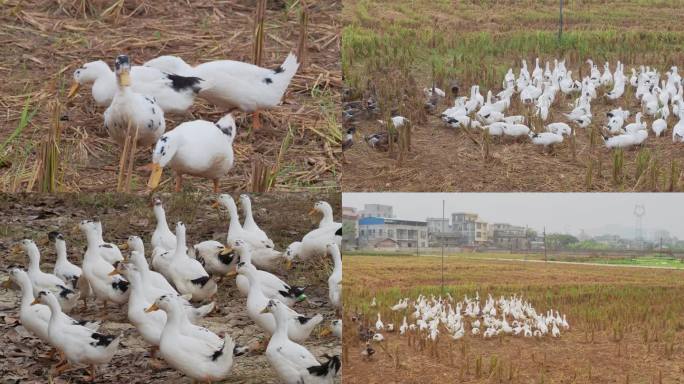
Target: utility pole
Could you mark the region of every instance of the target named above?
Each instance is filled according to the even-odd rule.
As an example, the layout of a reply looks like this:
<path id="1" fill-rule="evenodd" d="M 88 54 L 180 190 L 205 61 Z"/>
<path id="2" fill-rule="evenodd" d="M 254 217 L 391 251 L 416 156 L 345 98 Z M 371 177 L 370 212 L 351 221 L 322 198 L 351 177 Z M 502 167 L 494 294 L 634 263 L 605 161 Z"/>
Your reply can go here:
<path id="1" fill-rule="evenodd" d="M 560 0 L 560 10 L 559 29 L 558 40 L 560 45 L 560 43 L 562 38 L 563 22 L 563 0 Z"/>
<path id="2" fill-rule="evenodd" d="M 443 200 L 443 210 L 441 226 L 442 226 L 442 232 L 441 253 L 441 259 L 442 263 L 441 270 L 441 290 L 443 295 L 444 293 L 444 248 L 445 230 L 444 226 L 445 218 L 445 200 Z"/>
<path id="3" fill-rule="evenodd" d="M 544 251 L 544 258 L 545 262 L 548 262 L 547 249 L 546 234 L 545 227 L 544 225 L 543 233 Z"/>

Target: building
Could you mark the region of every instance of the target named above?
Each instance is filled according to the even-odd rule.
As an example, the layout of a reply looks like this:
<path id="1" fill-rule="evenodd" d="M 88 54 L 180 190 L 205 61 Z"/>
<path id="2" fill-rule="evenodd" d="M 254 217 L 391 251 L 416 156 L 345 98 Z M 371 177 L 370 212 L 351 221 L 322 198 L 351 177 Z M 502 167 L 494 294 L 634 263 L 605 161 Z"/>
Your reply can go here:
<path id="1" fill-rule="evenodd" d="M 527 232 L 527 228 L 522 226 L 516 226 L 506 223 L 495 223 L 490 225 L 490 229 L 491 241 L 496 247 L 504 249 L 530 249 L 531 244 Z"/>
<path id="2" fill-rule="evenodd" d="M 427 224 L 423 221 L 405 220 L 392 218 L 372 217 L 359 218 L 358 225 L 359 231 L 358 242 L 360 247 L 365 247 L 386 248 L 386 244 L 396 244 L 396 248 L 423 248 L 428 246 Z"/>
<path id="3" fill-rule="evenodd" d="M 342 210 L 343 236 L 343 248 L 348 249 L 356 246 L 358 235 L 358 224 L 359 214 L 355 208 L 351 207 L 343 207 Z"/>
<path id="4" fill-rule="evenodd" d="M 462 240 L 462 244 L 473 246 L 478 245 L 483 245 L 488 241 L 489 235 L 488 225 L 485 221 L 481 220 L 477 214 L 460 212 L 452 214 L 452 232 L 458 234 Z"/>
<path id="5" fill-rule="evenodd" d="M 375 217 L 380 218 L 394 218 L 393 210 L 393 206 L 388 205 L 376 204 L 365 204 L 363 210 L 359 212 L 360 219 L 361 218 Z"/>
<path id="6" fill-rule="evenodd" d="M 444 232 L 450 232 L 449 218 L 427 218 L 426 221 L 427 226 L 428 234 Z"/>

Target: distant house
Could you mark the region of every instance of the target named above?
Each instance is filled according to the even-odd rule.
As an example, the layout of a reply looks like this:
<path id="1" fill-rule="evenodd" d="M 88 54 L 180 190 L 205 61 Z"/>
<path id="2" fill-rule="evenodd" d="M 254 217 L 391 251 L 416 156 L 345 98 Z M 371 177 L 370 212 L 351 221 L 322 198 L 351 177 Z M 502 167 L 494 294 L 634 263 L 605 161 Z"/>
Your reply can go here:
<path id="1" fill-rule="evenodd" d="M 473 213 L 458 212 L 460 213 L 452 213 L 452 232 L 459 234 L 464 245 L 473 246 L 487 243 L 489 235 L 488 223 L 480 219 L 478 215 Z"/>
<path id="2" fill-rule="evenodd" d="M 530 238 L 528 237 L 527 228 L 521 226 L 517 226 L 506 223 L 492 223 L 490 227 L 491 242 L 498 248 L 516 250 L 526 250 L 531 248 Z M 535 242 L 535 247 L 539 247 L 539 243 Z M 543 248 L 543 241 L 541 245 Z"/>
<path id="3" fill-rule="evenodd" d="M 392 239 L 388 238 L 377 241 L 372 246 L 377 249 L 396 249 L 400 248 L 399 243 L 396 241 Z"/>
<path id="4" fill-rule="evenodd" d="M 390 239 L 396 242 L 399 248 L 422 248 L 427 247 L 427 242 L 428 238 L 427 231 L 427 225 L 425 221 L 405 220 L 392 218 L 370 217 L 362 218 L 358 221 L 359 231 L 358 243 L 361 248 L 366 247 L 372 247 L 379 241 Z"/>

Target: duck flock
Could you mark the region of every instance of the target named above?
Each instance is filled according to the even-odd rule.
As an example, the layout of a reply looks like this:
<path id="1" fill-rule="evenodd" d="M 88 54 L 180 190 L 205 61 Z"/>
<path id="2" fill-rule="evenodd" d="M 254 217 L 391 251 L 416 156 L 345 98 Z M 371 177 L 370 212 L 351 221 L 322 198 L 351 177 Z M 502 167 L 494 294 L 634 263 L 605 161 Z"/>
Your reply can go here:
<path id="1" fill-rule="evenodd" d="M 360 333 L 370 340 L 381 341 L 385 339 L 383 332 L 392 333 L 398 331 L 400 336 L 415 333 L 431 341 L 437 341 L 442 334 L 454 340 L 459 340 L 469 335 L 473 337 L 491 338 L 497 336 L 511 336 L 528 338 L 561 337 L 561 331 L 568 331 L 570 327 L 565 316 L 556 311 L 538 312 L 531 303 L 516 295 L 494 299 L 491 294 L 483 301 L 477 292 L 471 299 L 466 295 L 463 300 L 457 301 L 448 294 L 446 298 L 420 295 L 409 306 L 409 298 L 400 299 L 398 303 L 391 307 L 392 312 L 405 313 L 401 324 L 397 327 L 392 323 L 384 323 L 378 311 L 375 325 Z M 379 307 L 374 297 L 370 304 L 371 309 Z"/>
<path id="2" fill-rule="evenodd" d="M 593 122 L 592 103 L 597 101 L 614 104 L 624 97 L 628 86 L 633 88 L 633 94 L 642 109 L 634 113 L 634 122 L 630 121 L 632 112 L 619 106 L 607 113 L 601 136 L 607 148 L 626 148 L 643 144 L 649 136 L 649 126 L 644 117 L 652 119 L 651 130 L 654 136 L 662 136 L 668 131 L 669 117 L 678 121 L 672 126 L 672 142 L 684 142 L 684 104 L 682 79 L 676 66 L 671 67 L 663 79 L 657 69 L 641 66 L 638 70 L 633 67 L 629 79 L 624 72 L 624 64 L 618 61 L 613 72 L 608 61 L 604 64 L 603 73 L 591 59 L 587 60 L 589 75 L 580 80 L 573 79 L 572 72 L 566 69 L 565 61 L 554 60 L 553 69 L 548 61 L 543 69 L 537 57 L 531 74 L 524 59 L 517 78 L 511 67 L 503 79 L 503 90 L 494 97 L 491 90 L 487 92 L 487 98 L 482 97 L 478 85 L 472 86 L 470 97 L 457 97 L 453 106 L 444 111 L 441 116 L 444 122 L 454 128 L 465 127 L 486 129 L 491 136 L 529 137 L 533 144 L 546 147 L 563 142 L 563 138 L 574 133 L 571 125 L 584 129 Z M 543 132 L 537 132 L 534 126 L 525 125 L 525 116 L 519 115 L 505 116 L 516 94 L 524 105 L 534 106 L 534 115 L 545 123 Z M 575 97 L 570 113 L 563 113 L 564 121 L 549 121 L 553 104 L 561 104 L 562 97 Z M 428 89 L 426 93 L 429 97 L 434 93 L 444 95 L 444 91 Z"/>
<path id="3" fill-rule="evenodd" d="M 165 113 L 188 115 L 196 97 L 202 98 L 217 107 L 231 112 L 235 110 L 254 113 L 254 129 L 261 127 L 258 111 L 273 108 L 279 104 L 299 66 L 296 56 L 291 52 L 281 65 L 274 69 L 264 68 L 244 62 L 229 60 L 211 61 L 192 66 L 178 56 L 161 56 L 148 61 L 141 66 L 132 66 L 128 55 L 119 55 L 114 62 L 114 71 L 103 61 L 94 61 L 85 64 L 74 72 L 74 82 L 67 98 L 73 98 L 81 85 L 91 85 L 93 98 L 98 106 L 106 107 L 104 114 L 104 127 L 112 139 L 123 148 L 130 148 L 134 143 L 137 148 L 146 147 L 152 150 L 151 162 L 142 168 L 151 171 L 148 186 L 153 189 L 160 183 L 163 167 L 170 167 L 175 173 L 177 191 L 181 189 L 183 174 L 213 180 L 214 192 L 218 193 L 219 180 L 228 174 L 234 163 L 233 142 L 237 133 L 234 116 L 230 112 L 216 122 L 201 120 L 187 121 L 167 132 Z"/>
<path id="4" fill-rule="evenodd" d="M 538 57 L 531 73 L 524 59 L 516 77 L 513 68 L 508 69 L 502 82 L 503 90 L 495 94 L 490 89 L 484 97 L 478 85 L 472 85 L 469 96 L 458 96 L 459 88 L 457 84 L 449 88 L 455 103 L 441 113 L 441 118 L 448 127 L 463 129 L 479 129 L 499 138 L 526 139 L 546 149 L 563 142 L 566 137 L 576 133 L 576 128 L 585 129 L 597 118 L 592 112 L 592 105 L 599 104 L 613 106 L 601 123 L 600 135 L 607 148 L 627 148 L 642 145 L 651 135 L 657 137 L 669 135 L 674 143 L 684 143 L 684 86 L 677 67 L 673 66 L 662 75 L 657 69 L 646 66 L 631 69 L 631 76 L 625 74 L 624 64 L 618 61 L 611 71 L 611 63 L 605 62 L 602 72 L 591 59 L 587 60 L 589 68 L 588 75 L 581 79 L 574 79 L 572 71 L 567 69 L 564 60 L 547 61 L 543 68 Z M 543 129 L 536 128 L 527 116 L 507 114 L 515 97 L 524 105 L 531 109 L 537 121 L 541 120 L 544 125 Z M 363 110 L 378 111 L 377 102 L 372 98 L 365 102 L 345 105 L 345 119 L 352 120 Z M 426 109 L 433 111 L 446 96 L 446 92 L 433 86 L 424 90 L 427 100 Z M 372 148 L 383 149 L 388 145 L 389 137 L 385 131 L 365 136 L 365 140 Z M 393 110 L 391 119 L 394 126 L 400 128 L 410 121 Z M 351 126 L 347 131 L 345 149 L 352 145 L 355 127 Z M 640 105 L 634 112 L 617 105 L 633 104 L 631 97 Z M 561 119 L 556 119 L 554 108 L 563 110 Z M 574 102 L 566 103 L 567 98 L 574 98 Z"/>
<path id="5" fill-rule="evenodd" d="M 151 261 L 148 265 L 142 238 L 131 235 L 122 249 L 130 249 L 130 256 L 124 258 L 119 246 L 104 241 L 102 225 L 98 220 L 82 220 L 78 226 L 88 242 L 80 267 L 68 261 L 67 243 L 63 234 L 51 231 L 48 238 L 54 242 L 57 257 L 53 273 L 41 272 L 39 248 L 33 240 L 23 239 L 18 246 L 28 257 L 27 269 L 12 268 L 6 287 L 16 284 L 21 290 L 19 318 L 24 328 L 50 346 L 60 359 L 53 371 L 56 376 L 74 367 L 88 367 L 91 379 L 95 379 L 97 366 L 109 363 L 121 345 L 122 335 L 110 335 L 99 331 L 101 322 L 70 317 L 87 308 L 87 299 L 102 301 L 105 319 L 109 303 L 125 311 L 127 318 L 150 349 L 152 359 L 158 353 L 167 364 L 192 379 L 203 383 L 221 381 L 229 376 L 235 359 L 246 353 L 257 353 L 256 348 L 236 345 L 227 331 L 223 337 L 197 324 L 200 319 L 210 314 L 215 306 L 215 298 L 223 279 L 235 277 L 237 290 L 247 298 L 246 308 L 231 308 L 231 311 L 246 311 L 248 316 L 266 336 L 265 356 L 275 373 L 284 384 L 332 383 L 341 366 L 340 357 L 324 355 L 325 362 L 319 361 L 301 344 L 323 320 L 322 315 L 306 316 L 291 308 L 297 303 L 306 300 L 305 288 L 289 285 L 273 273 L 295 260 L 331 257 L 334 266 L 329 278 L 329 305 L 340 313 L 342 266 L 339 248 L 341 240 L 341 223 L 334 222 L 332 207 L 325 201 L 317 201 L 309 215 L 321 217 L 317 227 L 282 252 L 276 251 L 272 241 L 253 219 L 250 198 L 246 195 L 239 196 L 245 220 L 240 224 L 236 203 L 229 194 L 219 195 L 217 203 L 228 209 L 231 218 L 225 245 L 212 239 L 188 247 L 186 243 L 186 226 L 181 221 L 176 224 L 174 233 L 169 229 L 161 200 L 155 199 L 153 208 L 157 223 L 150 240 L 152 246 Z M 342 321 L 336 318 L 325 331 L 341 339 Z M 83 309 L 77 304 L 83 299 Z"/>

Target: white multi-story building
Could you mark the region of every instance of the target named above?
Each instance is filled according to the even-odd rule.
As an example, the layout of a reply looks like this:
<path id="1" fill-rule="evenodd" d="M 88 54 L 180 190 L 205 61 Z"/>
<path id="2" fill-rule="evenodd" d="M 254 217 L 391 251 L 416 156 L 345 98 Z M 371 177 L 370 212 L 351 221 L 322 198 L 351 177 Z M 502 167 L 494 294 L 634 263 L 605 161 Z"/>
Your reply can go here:
<path id="1" fill-rule="evenodd" d="M 359 212 L 360 218 L 374 217 L 385 218 L 394 218 L 393 210 L 393 206 L 389 205 L 375 204 L 365 204 L 364 209 Z"/>
<path id="2" fill-rule="evenodd" d="M 420 248 L 427 247 L 428 236 L 427 225 L 425 221 L 404 220 L 392 218 L 372 217 L 366 217 L 360 219 L 358 223 L 359 233 L 359 243 L 361 247 L 380 247 L 385 248 L 389 247 L 404 248 Z"/>
<path id="3" fill-rule="evenodd" d="M 446 232 L 450 232 L 451 228 L 449 224 L 449 218 L 426 218 L 427 229 L 429 234 L 436 233 Z"/>
<path id="4" fill-rule="evenodd" d="M 488 240 L 489 231 L 487 222 L 481 220 L 477 214 L 460 212 L 452 214 L 452 231 L 458 233 L 461 237 L 466 245 L 480 245 L 486 243 Z"/>

